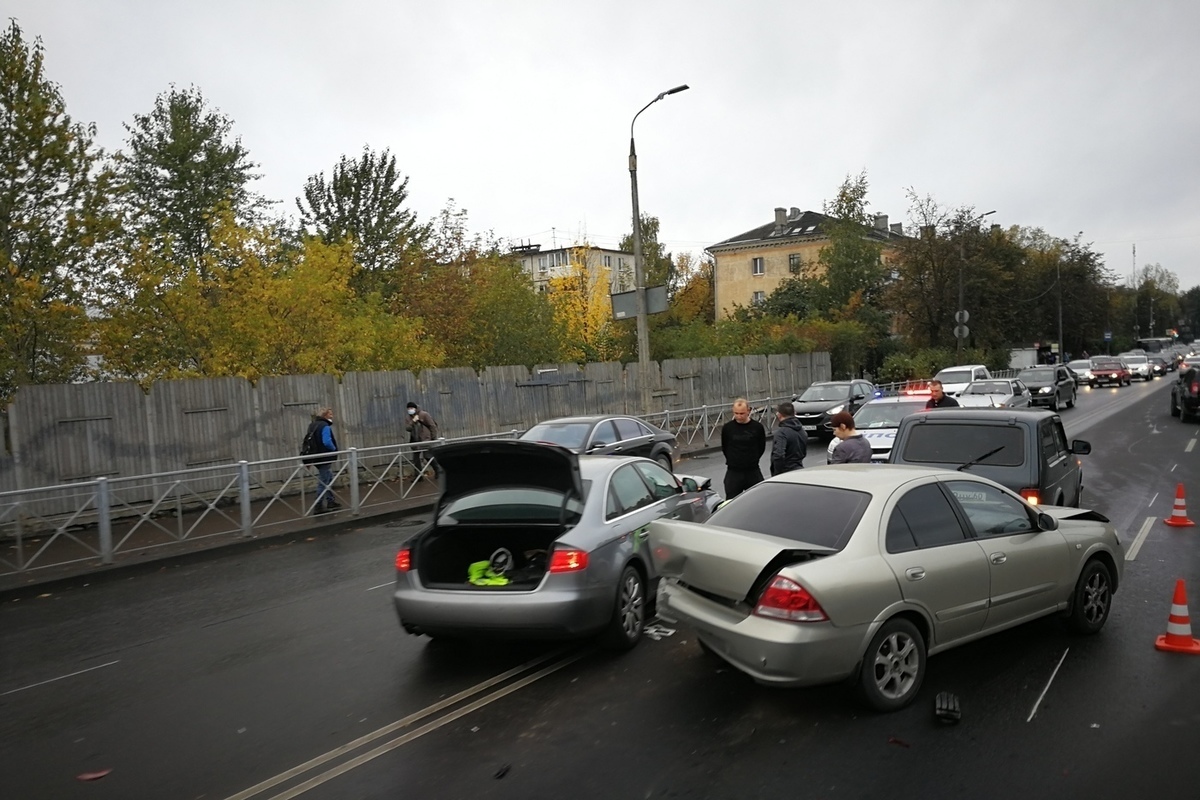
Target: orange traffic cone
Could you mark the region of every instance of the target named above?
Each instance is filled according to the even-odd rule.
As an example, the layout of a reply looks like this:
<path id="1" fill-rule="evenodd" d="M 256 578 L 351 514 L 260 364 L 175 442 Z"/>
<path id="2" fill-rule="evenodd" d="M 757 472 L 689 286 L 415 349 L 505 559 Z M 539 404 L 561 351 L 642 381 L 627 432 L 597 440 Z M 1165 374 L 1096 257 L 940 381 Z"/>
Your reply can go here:
<path id="1" fill-rule="evenodd" d="M 1200 654 L 1200 642 L 1192 637 L 1189 614 L 1187 606 L 1185 584 L 1184 579 L 1178 579 L 1175 590 L 1170 614 L 1168 620 L 1166 635 L 1157 637 L 1155 647 L 1160 650 L 1174 652 Z"/>
<path id="2" fill-rule="evenodd" d="M 1171 517 L 1164 520 L 1165 524 L 1176 527 L 1190 527 L 1196 524 L 1187 517 L 1186 508 L 1184 487 L 1181 481 L 1177 486 L 1175 501 Z"/>

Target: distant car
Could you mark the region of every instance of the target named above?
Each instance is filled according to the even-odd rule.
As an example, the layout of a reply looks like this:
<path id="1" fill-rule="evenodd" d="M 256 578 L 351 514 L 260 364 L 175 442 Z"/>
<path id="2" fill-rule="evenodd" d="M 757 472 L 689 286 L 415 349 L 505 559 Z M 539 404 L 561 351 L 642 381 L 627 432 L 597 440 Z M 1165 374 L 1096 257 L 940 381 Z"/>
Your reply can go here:
<path id="1" fill-rule="evenodd" d="M 1048 365 L 1028 368 L 1020 372 L 1018 377 L 1028 388 L 1031 396 L 1030 405 L 1044 405 L 1054 412 L 1064 405 L 1068 408 L 1074 408 L 1077 391 L 1076 384 L 1068 369 L 1062 365 Z"/>
<path id="2" fill-rule="evenodd" d="M 1012 408 L 1027 407 L 1031 405 L 1031 392 L 1020 379 L 994 379 L 970 383 L 957 397 L 960 407 L 985 407 Z"/>
<path id="3" fill-rule="evenodd" d="M 1147 357 L 1150 366 L 1154 377 L 1161 377 L 1166 375 L 1171 369 L 1170 365 L 1167 360 L 1158 356 L 1152 355 Z"/>
<path id="4" fill-rule="evenodd" d="M 1097 512 L 1033 507 L 999 484 L 977 475 L 945 470 L 857 465 L 800 469 L 767 479 L 720 508 L 705 525 L 666 520 L 650 525 L 650 551 L 662 580 L 657 608 L 663 617 L 687 623 L 701 648 L 766 686 L 795 687 L 853 680 L 869 706 L 884 713 L 904 708 L 918 696 L 927 671 L 927 656 L 1043 616 L 1062 615 L 1077 633 L 1094 634 L 1104 627 L 1123 577 L 1124 553 L 1114 525 Z M 941 412 L 908 418 L 940 417 Z"/>
<path id="5" fill-rule="evenodd" d="M 854 413 L 865 403 L 874 396 L 875 386 L 868 381 L 855 380 L 851 381 L 826 381 L 813 383 L 792 401 L 797 418 L 808 435 L 824 441 L 833 439 L 832 416 L 844 410 Z"/>
<path id="6" fill-rule="evenodd" d="M 708 518 L 711 492 L 691 479 L 682 482 L 656 462 L 638 457 L 579 456 L 562 447 L 523 441 L 491 440 L 444 445 L 435 449 L 443 484 L 431 523 L 406 541 L 397 552 L 394 603 L 402 627 L 407 633 L 443 637 L 498 637 L 516 639 L 563 639 L 599 635 L 616 649 L 629 649 L 638 643 L 653 605 L 658 578 L 645 541 L 648 523 L 666 517 L 702 522 Z"/>
<path id="7" fill-rule="evenodd" d="M 577 454 L 606 455 L 634 455 L 653 459 L 668 469 L 673 469 L 676 447 L 676 436 L 636 418 L 616 415 L 593 415 L 551 419 L 534 425 L 520 436 L 521 440 L 557 445 Z"/>
<path id="8" fill-rule="evenodd" d="M 991 379 L 992 377 L 986 366 L 981 364 L 948 367 L 938 372 L 933 378 L 942 383 L 944 393 L 951 396 L 955 396 L 965 388 L 971 382 Z"/>
<path id="9" fill-rule="evenodd" d="M 1120 359 L 1108 357 L 1093 357 L 1091 361 L 1092 367 L 1092 374 L 1088 384 L 1092 388 L 1102 385 L 1114 385 L 1118 386 L 1131 384 L 1132 377 L 1125 365 Z"/>
<path id="10" fill-rule="evenodd" d="M 1130 373 L 1131 378 L 1139 378 L 1146 382 L 1153 378 L 1153 373 L 1146 355 L 1127 352 L 1119 354 L 1118 358 L 1123 362 Z"/>
<path id="11" fill-rule="evenodd" d="M 1077 386 L 1089 383 L 1091 375 L 1091 361 L 1088 359 L 1071 360 L 1066 366 L 1070 369 L 1076 381 Z"/>
<path id="12" fill-rule="evenodd" d="M 909 414 L 923 412 L 928 401 L 928 396 L 901 396 L 875 398 L 864 405 L 854 414 L 856 431 L 872 446 L 872 463 L 885 463 L 892 447 L 900 420 Z M 827 463 L 831 463 L 833 451 L 842 441 L 834 437 L 827 445 Z"/>
<path id="13" fill-rule="evenodd" d="M 1182 367 L 1178 372 L 1176 380 L 1172 386 L 1170 402 L 1170 414 L 1179 418 L 1183 423 L 1200 416 L 1200 364 Z"/>
<path id="14" fill-rule="evenodd" d="M 1186 356 L 1181 364 L 1180 368 L 1185 369 L 1192 366 L 1200 366 L 1200 355 L 1193 355 L 1189 356 Z"/>

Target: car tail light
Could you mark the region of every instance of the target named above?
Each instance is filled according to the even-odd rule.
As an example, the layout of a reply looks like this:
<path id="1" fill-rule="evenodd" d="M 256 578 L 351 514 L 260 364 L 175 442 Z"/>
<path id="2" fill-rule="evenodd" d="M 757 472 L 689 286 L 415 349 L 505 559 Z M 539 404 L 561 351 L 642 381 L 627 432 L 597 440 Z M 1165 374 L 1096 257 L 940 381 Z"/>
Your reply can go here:
<path id="1" fill-rule="evenodd" d="M 1040 490 L 1036 487 L 1026 487 L 1028 488 L 1021 489 L 1019 493 L 1026 501 L 1032 505 L 1039 505 L 1040 501 Z"/>
<path id="2" fill-rule="evenodd" d="M 1194 381 L 1191 384 L 1190 391 L 1193 396 L 1200 394 L 1200 382 Z"/>
<path id="3" fill-rule="evenodd" d="M 395 561 L 395 567 L 397 571 L 406 572 L 410 570 L 412 565 L 411 556 L 411 550 L 408 548 L 403 548 L 397 553 Z"/>
<path id="4" fill-rule="evenodd" d="M 554 573 L 574 572 L 585 569 L 588 565 L 588 555 L 586 551 L 570 549 L 558 549 L 551 553 L 548 571 Z"/>
<path id="5" fill-rule="evenodd" d="M 759 616 L 801 622 L 819 622 L 829 620 L 821 607 L 808 591 L 794 581 L 776 574 L 761 595 L 753 613 Z"/>

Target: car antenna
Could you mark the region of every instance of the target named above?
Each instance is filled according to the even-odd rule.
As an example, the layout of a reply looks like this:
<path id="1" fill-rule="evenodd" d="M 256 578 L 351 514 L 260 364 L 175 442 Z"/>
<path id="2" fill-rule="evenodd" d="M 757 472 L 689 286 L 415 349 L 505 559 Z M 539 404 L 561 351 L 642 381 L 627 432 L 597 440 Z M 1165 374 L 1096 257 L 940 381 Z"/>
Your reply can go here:
<path id="1" fill-rule="evenodd" d="M 1006 447 L 1002 445 L 976 458 L 963 464 L 956 469 L 959 471 L 963 471 L 972 466 L 997 453 Z"/>

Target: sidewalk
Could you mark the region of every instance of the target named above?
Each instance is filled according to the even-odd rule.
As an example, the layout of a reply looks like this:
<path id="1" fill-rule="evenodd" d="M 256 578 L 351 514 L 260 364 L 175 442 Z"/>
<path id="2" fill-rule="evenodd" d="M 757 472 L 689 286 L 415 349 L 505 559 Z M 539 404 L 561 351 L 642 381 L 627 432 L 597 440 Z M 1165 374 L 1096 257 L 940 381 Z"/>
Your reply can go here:
<path id="1" fill-rule="evenodd" d="M 88 540 L 96 537 L 95 531 L 74 531 L 55 537 L 30 535 L 21 542 L 28 559 L 35 553 L 38 560 L 53 565 L 0 575 L 0 594 L 83 576 L 100 575 L 181 556 L 240 547 L 251 547 L 265 540 L 297 534 L 321 535 L 355 527 L 375 525 L 432 509 L 438 491 L 431 481 L 427 491 L 400 499 L 374 502 L 363 506 L 357 516 L 349 511 L 348 490 L 343 486 L 336 491 L 343 510 L 317 516 L 301 516 L 295 504 L 277 503 L 260 516 L 267 501 L 252 501 L 252 514 L 258 521 L 250 538 L 230 529 L 231 516 L 238 514 L 237 508 L 191 510 L 179 515 L 169 512 L 151 522 L 115 519 L 112 524 L 112 539 L 122 545 L 114 554 L 112 564 L 103 564 Z M 719 451 L 719 446 L 698 448 L 681 454 L 676 471 L 687 474 L 687 458 Z M 5 540 L 3 555 L 12 561 L 17 545 Z M 187 538 L 179 538 L 180 531 L 187 531 Z"/>

